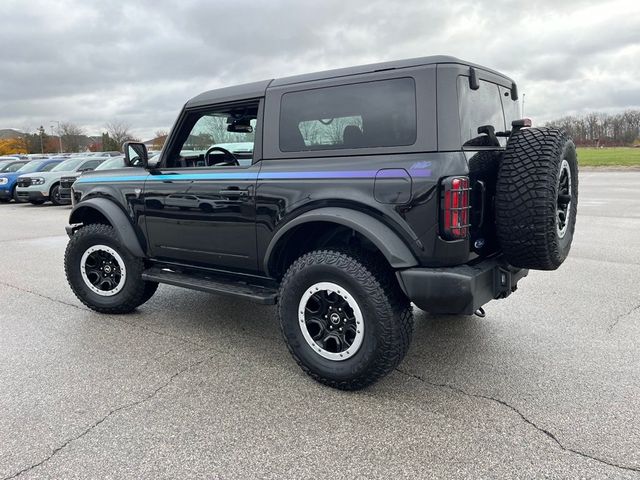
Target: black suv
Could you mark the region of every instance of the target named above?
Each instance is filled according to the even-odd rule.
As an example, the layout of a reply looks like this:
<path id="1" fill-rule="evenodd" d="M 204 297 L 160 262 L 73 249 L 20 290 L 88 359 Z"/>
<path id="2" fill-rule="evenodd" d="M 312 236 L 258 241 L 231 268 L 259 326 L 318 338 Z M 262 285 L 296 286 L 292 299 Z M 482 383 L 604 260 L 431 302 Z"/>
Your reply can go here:
<path id="1" fill-rule="evenodd" d="M 285 342 L 298 364 L 316 380 L 339 389 L 359 389 L 376 381 L 398 365 L 409 348 L 413 328 L 412 305 L 437 314 L 483 314 L 482 304 L 510 295 L 529 269 L 551 270 L 559 267 L 569 252 L 576 218 L 578 177 L 575 147 L 561 130 L 530 127 L 530 121 L 521 118 L 515 82 L 500 73 L 450 57 L 438 56 L 343 69 L 247 84 L 205 92 L 185 103 L 158 160 L 149 160 L 143 143 L 125 143 L 125 163 L 143 168 L 94 172 L 82 175 L 73 186 L 65 269 L 70 286 L 81 301 L 98 312 L 128 313 L 149 299 L 161 283 L 276 304 Z"/>

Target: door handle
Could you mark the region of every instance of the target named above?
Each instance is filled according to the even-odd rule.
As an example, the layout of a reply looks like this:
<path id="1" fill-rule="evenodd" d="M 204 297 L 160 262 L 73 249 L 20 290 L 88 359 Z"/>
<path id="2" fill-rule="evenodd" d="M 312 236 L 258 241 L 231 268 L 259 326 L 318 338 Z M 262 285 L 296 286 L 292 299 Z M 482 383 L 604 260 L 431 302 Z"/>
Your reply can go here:
<path id="1" fill-rule="evenodd" d="M 230 188 L 228 189 L 223 189 L 219 191 L 219 194 L 223 196 L 230 197 L 241 197 L 248 196 L 249 194 L 249 190 L 247 189 Z"/>

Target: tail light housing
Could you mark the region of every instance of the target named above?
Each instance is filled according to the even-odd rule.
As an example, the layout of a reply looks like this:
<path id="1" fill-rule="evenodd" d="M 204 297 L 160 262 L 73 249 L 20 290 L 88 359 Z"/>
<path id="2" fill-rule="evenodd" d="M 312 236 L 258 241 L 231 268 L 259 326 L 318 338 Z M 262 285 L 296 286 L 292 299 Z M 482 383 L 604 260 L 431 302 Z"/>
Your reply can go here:
<path id="1" fill-rule="evenodd" d="M 465 176 L 447 177 L 442 182 L 441 186 L 442 190 L 441 215 L 441 233 L 443 238 L 450 240 L 456 240 L 468 237 L 470 224 L 470 185 L 469 178 Z"/>

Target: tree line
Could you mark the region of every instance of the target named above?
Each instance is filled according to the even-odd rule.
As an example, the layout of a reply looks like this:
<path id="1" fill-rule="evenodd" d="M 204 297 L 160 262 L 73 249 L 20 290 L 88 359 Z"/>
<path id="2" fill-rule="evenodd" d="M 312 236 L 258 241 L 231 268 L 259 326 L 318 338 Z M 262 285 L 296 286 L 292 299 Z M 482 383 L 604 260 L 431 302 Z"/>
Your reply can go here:
<path id="1" fill-rule="evenodd" d="M 11 139 L 11 153 L 36 153 L 79 152 L 88 150 L 95 151 L 119 151 L 124 141 L 140 141 L 131 132 L 131 127 L 128 123 L 121 121 L 113 121 L 106 124 L 104 130 L 99 139 L 87 136 L 84 129 L 71 122 L 61 122 L 52 136 L 48 134 L 42 125 L 34 131 L 29 131 L 19 138 Z"/>
<path id="2" fill-rule="evenodd" d="M 546 123 L 545 126 L 560 128 L 566 131 L 573 139 L 576 145 L 591 146 L 625 146 L 640 145 L 640 110 L 628 110 L 623 113 L 613 114 L 598 112 L 593 112 L 577 116 L 568 116 Z"/>

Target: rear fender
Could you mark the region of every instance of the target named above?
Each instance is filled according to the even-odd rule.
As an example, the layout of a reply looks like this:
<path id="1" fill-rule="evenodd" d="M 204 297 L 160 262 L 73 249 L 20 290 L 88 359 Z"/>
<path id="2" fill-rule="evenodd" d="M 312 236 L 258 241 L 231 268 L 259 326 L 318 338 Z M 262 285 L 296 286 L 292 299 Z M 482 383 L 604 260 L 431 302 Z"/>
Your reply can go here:
<path id="1" fill-rule="evenodd" d="M 272 239 L 266 251 L 264 262 L 264 271 L 270 273 L 273 255 L 277 248 L 279 243 L 287 234 L 300 225 L 312 222 L 327 222 L 342 225 L 352 229 L 361 234 L 374 244 L 384 256 L 392 267 L 398 269 L 412 267 L 418 265 L 416 258 L 401 238 L 389 227 L 377 219 L 365 213 L 340 207 L 327 207 L 307 212 L 297 217 L 278 230 Z"/>

